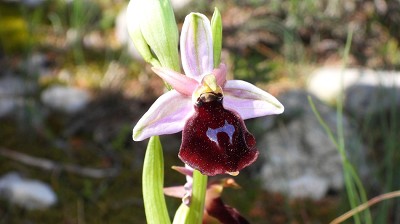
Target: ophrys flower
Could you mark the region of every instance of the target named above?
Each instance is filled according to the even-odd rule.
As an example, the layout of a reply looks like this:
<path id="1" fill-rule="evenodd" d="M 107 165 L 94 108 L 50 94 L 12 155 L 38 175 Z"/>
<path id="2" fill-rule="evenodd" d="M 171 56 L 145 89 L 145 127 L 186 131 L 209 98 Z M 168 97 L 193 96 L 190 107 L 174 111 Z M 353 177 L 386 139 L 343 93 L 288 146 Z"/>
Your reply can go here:
<path id="1" fill-rule="evenodd" d="M 185 19 L 182 29 L 180 41 L 182 66 L 186 76 L 166 68 L 158 67 L 153 67 L 153 71 L 171 85 L 175 89 L 160 96 L 156 101 L 138 122 L 133 130 L 133 139 L 139 141 L 154 135 L 170 134 L 183 131 L 179 156 L 183 162 L 207 175 L 213 175 L 226 173 L 237 174 L 240 170 L 254 162 L 258 155 L 254 138 L 246 129 L 243 119 L 282 113 L 284 109 L 282 105 L 274 96 L 247 82 L 239 80 L 226 80 L 227 71 L 224 63 L 214 70 L 213 43 L 210 22 L 204 15 L 197 13 L 191 13 Z"/>

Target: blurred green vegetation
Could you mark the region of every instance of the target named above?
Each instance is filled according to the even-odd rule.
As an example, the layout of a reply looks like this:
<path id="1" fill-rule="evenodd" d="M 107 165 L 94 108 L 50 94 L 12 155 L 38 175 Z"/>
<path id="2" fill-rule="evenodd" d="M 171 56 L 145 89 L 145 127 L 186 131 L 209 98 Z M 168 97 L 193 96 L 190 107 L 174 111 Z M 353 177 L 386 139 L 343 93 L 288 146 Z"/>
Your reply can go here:
<path id="1" fill-rule="evenodd" d="M 29 35 L 28 26 L 26 21 L 23 17 L 21 11 L 17 7 L 7 4 L 2 3 L 0 6 L 0 43 L 2 47 L 5 52 L 13 52 L 20 51 L 28 47 L 29 39 Z"/>

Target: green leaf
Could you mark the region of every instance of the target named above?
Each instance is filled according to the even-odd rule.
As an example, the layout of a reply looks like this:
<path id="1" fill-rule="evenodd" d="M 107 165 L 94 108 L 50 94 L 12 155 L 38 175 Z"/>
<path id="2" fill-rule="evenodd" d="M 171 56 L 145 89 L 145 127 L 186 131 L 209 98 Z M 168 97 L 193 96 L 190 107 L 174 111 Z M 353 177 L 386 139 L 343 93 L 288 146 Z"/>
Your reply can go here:
<path id="1" fill-rule="evenodd" d="M 219 66 L 221 59 L 222 39 L 222 22 L 221 15 L 218 9 L 216 7 L 212 17 L 211 24 L 212 33 L 213 43 L 213 48 L 214 66 L 215 68 L 219 67 Z"/>
<path id="2" fill-rule="evenodd" d="M 154 136 L 150 138 L 147 148 L 143 167 L 142 186 L 144 203 L 146 218 L 148 224 L 167 224 L 171 223 L 168 213 L 163 192 L 164 166 L 162 146 L 158 136 Z"/>

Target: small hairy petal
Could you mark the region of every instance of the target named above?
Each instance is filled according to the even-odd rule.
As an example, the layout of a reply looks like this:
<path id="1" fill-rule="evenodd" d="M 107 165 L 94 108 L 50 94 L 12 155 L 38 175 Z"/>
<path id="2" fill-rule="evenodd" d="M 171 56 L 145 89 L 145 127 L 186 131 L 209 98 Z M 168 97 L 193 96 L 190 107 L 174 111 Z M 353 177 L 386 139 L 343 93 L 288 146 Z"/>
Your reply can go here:
<path id="1" fill-rule="evenodd" d="M 163 189 L 165 195 L 172 197 L 179 198 L 183 198 L 185 196 L 186 192 L 184 186 L 174 186 L 170 187 L 167 187 Z"/>
<path id="2" fill-rule="evenodd" d="M 140 141 L 152 136 L 157 135 L 170 134 L 178 132 L 182 130 L 186 120 L 193 112 L 193 110 L 191 102 L 191 98 L 185 96 L 181 94 L 174 90 L 172 90 L 164 94 L 158 98 L 150 108 L 137 123 L 133 130 L 133 140 Z"/>
<path id="3" fill-rule="evenodd" d="M 243 121 L 237 113 L 224 109 L 220 100 L 214 100 L 210 102 L 201 102 L 195 106 L 195 113 L 187 121 L 182 133 L 182 143 L 180 149 L 179 156 L 182 161 L 206 175 L 213 176 L 217 174 L 221 174 L 237 172 L 254 162 L 258 156 L 258 152 L 256 148 L 254 137 L 248 132 Z"/>
<path id="4" fill-rule="evenodd" d="M 194 170 L 188 166 L 186 165 L 185 167 L 177 166 L 172 166 L 172 169 L 186 176 L 188 176 L 192 177 L 193 175 Z"/>
<path id="5" fill-rule="evenodd" d="M 218 85 L 222 87 L 223 86 L 224 86 L 226 82 L 227 70 L 226 65 L 222 63 L 221 63 L 218 68 L 214 69 L 212 73 L 215 75 L 217 82 Z"/>
<path id="6" fill-rule="evenodd" d="M 223 89 L 224 93 L 224 102 L 223 104 L 225 108 L 235 111 L 240 114 L 243 119 L 246 119 L 281 113 L 284 111 L 283 105 L 274 97 L 270 94 L 255 86 L 247 82 L 240 80 L 228 80 L 225 85 Z"/>
<path id="7" fill-rule="evenodd" d="M 211 73 L 213 69 L 213 45 L 210 22 L 207 17 L 199 13 L 191 13 L 186 16 L 182 29 L 181 37 L 180 41 L 181 53 L 181 57 L 182 65 L 186 75 L 197 80 L 197 81 L 201 81 L 203 75 Z"/>
<path id="8" fill-rule="evenodd" d="M 195 80 L 187 76 L 181 74 L 172 70 L 167 68 L 158 67 L 154 67 L 151 69 L 165 81 L 171 85 L 176 91 L 187 96 L 191 96 L 193 92 L 196 88 L 198 86 L 198 82 Z"/>

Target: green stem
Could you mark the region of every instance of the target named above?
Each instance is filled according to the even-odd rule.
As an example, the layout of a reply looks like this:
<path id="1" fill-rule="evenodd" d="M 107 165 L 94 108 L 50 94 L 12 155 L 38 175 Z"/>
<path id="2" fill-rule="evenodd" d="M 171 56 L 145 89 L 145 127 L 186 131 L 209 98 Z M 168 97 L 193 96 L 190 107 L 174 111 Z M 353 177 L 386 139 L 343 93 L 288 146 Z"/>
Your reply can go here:
<path id="1" fill-rule="evenodd" d="M 204 175 L 202 175 L 199 171 L 195 170 L 193 174 L 193 178 L 192 193 L 191 199 L 189 207 L 186 204 L 182 203 L 175 214 L 174 221 L 173 219 L 173 224 L 189 223 L 192 224 L 201 224 L 202 222 L 204 210 L 205 199 L 207 187 L 207 183 L 208 177 Z"/>
<path id="2" fill-rule="evenodd" d="M 188 219 L 189 223 L 197 224 L 201 224 L 202 222 L 204 210 L 205 198 L 207 187 L 207 181 L 208 177 L 206 175 L 202 175 L 199 171 L 195 170 L 193 174 L 193 182 L 192 195 Z"/>

